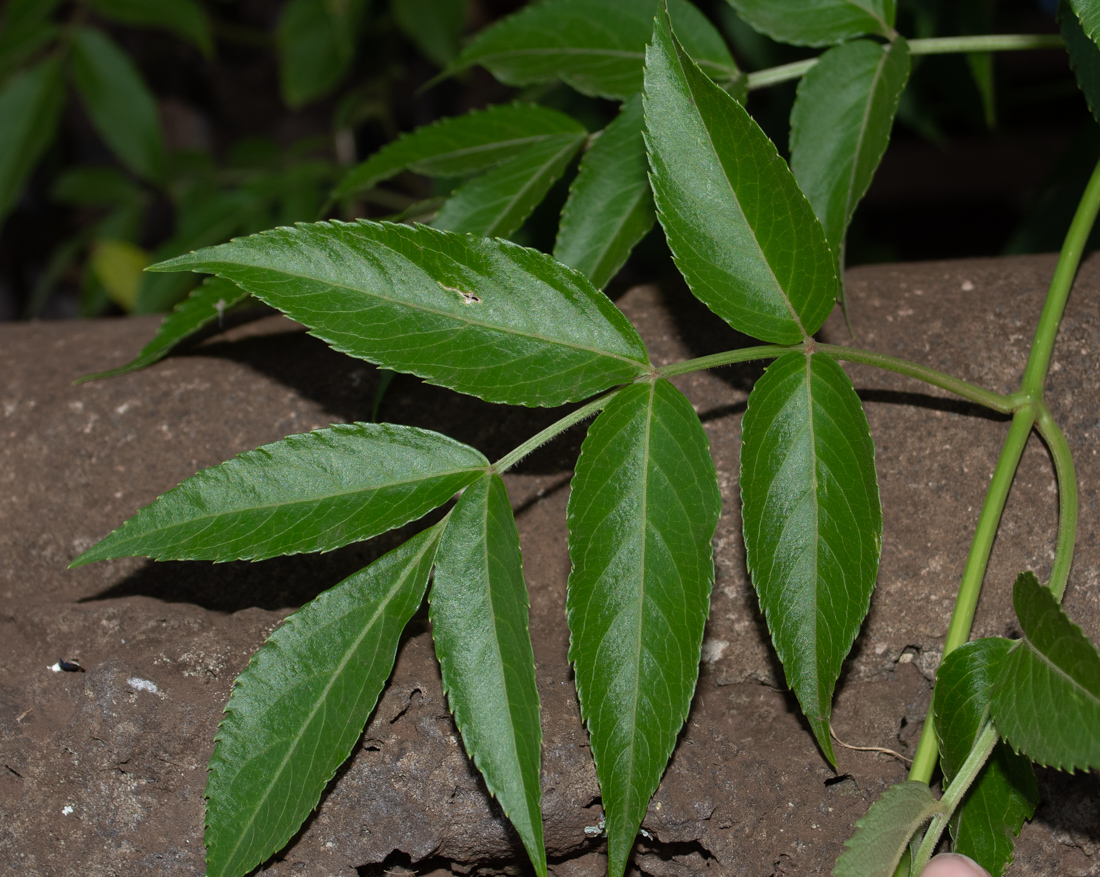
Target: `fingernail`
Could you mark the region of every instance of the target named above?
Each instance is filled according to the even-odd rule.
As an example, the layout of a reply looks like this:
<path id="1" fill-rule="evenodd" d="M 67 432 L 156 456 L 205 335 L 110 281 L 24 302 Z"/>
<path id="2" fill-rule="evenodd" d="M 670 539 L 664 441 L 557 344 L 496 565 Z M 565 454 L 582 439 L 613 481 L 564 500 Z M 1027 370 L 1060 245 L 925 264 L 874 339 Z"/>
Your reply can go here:
<path id="1" fill-rule="evenodd" d="M 946 853 L 934 857 L 922 871 L 921 877 L 991 877 L 987 871 L 967 856 L 956 853 Z"/>

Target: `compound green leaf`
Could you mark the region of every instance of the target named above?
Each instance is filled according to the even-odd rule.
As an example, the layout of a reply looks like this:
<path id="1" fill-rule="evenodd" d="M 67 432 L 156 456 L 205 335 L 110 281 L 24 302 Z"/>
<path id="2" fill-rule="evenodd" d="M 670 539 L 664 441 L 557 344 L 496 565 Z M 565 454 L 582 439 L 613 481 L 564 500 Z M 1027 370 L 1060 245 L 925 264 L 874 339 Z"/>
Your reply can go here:
<path id="1" fill-rule="evenodd" d="M 846 231 L 855 209 L 866 192 L 888 144 L 895 113 L 909 74 L 908 44 L 900 36 L 886 46 L 870 40 L 857 40 L 827 50 L 800 82 L 791 116 L 791 170 L 822 224 L 828 244 L 838 260 Z"/>
<path id="2" fill-rule="evenodd" d="M 146 0 L 90 0 L 94 9 L 109 19 L 128 25 L 153 27 L 170 31 L 195 45 L 202 53 L 209 56 L 213 53 L 213 45 L 208 18 L 202 6 L 194 0 L 157 0 L 153 2 Z"/>
<path id="3" fill-rule="evenodd" d="M 198 473 L 136 513 L 118 529 L 76 559 L 72 565 L 141 554 L 157 560 L 259 560 L 281 555 L 331 550 L 401 526 L 444 504 L 458 491 L 482 475 L 489 463 L 478 451 L 440 434 L 418 428 L 385 424 L 356 423 L 339 425 L 285 438 Z"/>
<path id="4" fill-rule="evenodd" d="M 740 480 L 743 503 L 743 524 L 748 568 L 789 685 L 794 690 L 820 746 L 830 762 L 834 763 L 829 728 L 832 694 L 844 660 L 866 614 L 877 573 L 882 530 L 882 518 L 874 462 L 874 450 L 866 417 L 849 378 L 831 356 L 790 352 L 772 363 L 750 393 L 743 424 Z"/>
<path id="5" fill-rule="evenodd" d="M 178 344 L 215 320 L 221 320 L 226 311 L 236 305 L 247 296 L 247 292 L 229 281 L 219 278 L 210 278 L 166 316 L 153 338 L 132 361 L 120 367 L 84 376 L 76 383 L 113 377 L 142 369 L 162 359 Z"/>
<path id="6" fill-rule="evenodd" d="M 874 802 L 866 815 L 857 822 L 856 832 L 845 844 L 845 850 L 838 859 L 832 873 L 836 877 L 894 877 L 895 870 L 908 848 L 910 837 L 931 817 L 942 811 L 942 805 L 932 794 L 927 784 L 915 781 L 907 781 L 890 787 L 880 799 Z"/>
<path id="7" fill-rule="evenodd" d="M 825 46 L 866 34 L 890 38 L 894 37 L 895 0 L 728 0 L 741 17 L 756 30 L 780 42 L 798 45 Z"/>
<path id="8" fill-rule="evenodd" d="M 1069 0 L 1069 4 L 1078 19 L 1085 34 L 1096 43 L 1100 43 L 1100 4 L 1095 0 Z"/>
<path id="9" fill-rule="evenodd" d="M 582 716 L 588 728 L 605 810 L 610 876 L 621 877 L 643 816 L 664 771 L 689 708 L 696 682 L 713 575 L 712 540 L 722 503 L 707 437 L 689 401 L 666 380 L 631 385 L 616 395 L 590 428 L 576 466 L 568 507 L 571 572 L 566 606 L 571 637 L 569 656 L 574 665 Z"/>
<path id="10" fill-rule="evenodd" d="M 1070 620 L 1047 587 L 1042 586 L 1032 572 L 1020 573 L 1014 585 L 1014 605 L 1024 636 L 1003 659 L 993 687 L 991 712 L 999 732 L 1014 748 L 1039 763 L 1063 770 L 1100 768 L 1100 654 L 1075 623 Z"/>
<path id="11" fill-rule="evenodd" d="M 140 176 L 149 179 L 160 179 L 164 169 L 165 155 L 155 99 L 129 56 L 98 29 L 77 28 L 73 42 L 72 69 L 76 88 L 96 130 L 123 164 Z"/>
<path id="12" fill-rule="evenodd" d="M 529 146 L 522 152 L 459 188 L 446 202 L 432 223 L 437 228 L 489 237 L 507 237 L 519 228 L 565 170 L 585 140 L 585 134 L 565 134 L 546 138 Z"/>
<path id="13" fill-rule="evenodd" d="M 442 68 L 457 56 L 466 15 L 466 0 L 391 0 L 390 9 L 395 21 L 402 31 L 417 47 L 421 52 Z"/>
<path id="14" fill-rule="evenodd" d="M 704 76 L 673 36 L 666 16 L 659 15 L 648 52 L 644 90 L 647 147 L 652 168 L 651 178 L 658 217 L 665 231 L 675 262 L 694 294 L 734 328 L 759 339 L 780 344 L 794 344 L 813 334 L 824 323 L 838 295 L 835 261 L 817 217 L 775 147 L 738 102 Z"/>
<path id="15" fill-rule="evenodd" d="M 554 251 L 554 258 L 586 275 L 596 287 L 603 288 L 621 268 L 635 246 L 652 228 L 655 218 L 643 133 L 644 120 L 640 95 L 636 95 L 623 105 L 619 116 L 600 133 L 584 156 L 563 211 Z"/>
<path id="16" fill-rule="evenodd" d="M 1015 753 L 1000 741 L 952 818 L 950 825 L 954 850 L 975 860 L 995 877 L 999 877 L 1012 859 L 1015 841 L 1023 822 L 1030 818 L 1039 800 L 1037 781 L 1030 760 Z M 934 706 L 936 732 L 940 742 L 941 764 L 946 782 L 950 782 L 964 763 L 989 716 L 989 705 L 994 678 L 1012 643 L 1003 638 L 987 638 L 965 644 L 948 655 L 937 672 Z"/>
<path id="17" fill-rule="evenodd" d="M 65 99 L 58 58 L 51 57 L 31 68 L 15 74 L 0 87 L 0 224 L 4 220 L 20 195 L 25 181 L 54 136 Z"/>
<path id="18" fill-rule="evenodd" d="M 485 66 L 500 80 L 513 86 L 548 82 L 559 78 L 580 92 L 592 96 L 624 100 L 641 90 L 645 50 L 661 0 L 549 0 L 528 6 L 480 34 L 460 55 L 448 72 L 454 72 L 473 65 Z M 710 76 L 721 81 L 737 81 L 741 75 L 721 36 L 697 8 L 685 0 L 668 0 L 668 8 L 676 31 L 688 52 Z"/>
<path id="19" fill-rule="evenodd" d="M 321 223 L 273 230 L 162 263 L 157 270 L 191 269 L 222 275 L 305 325 L 336 349 L 396 371 L 417 374 L 428 381 L 495 402 L 551 406 L 582 399 L 650 371 L 645 347 L 630 323 L 587 279 L 544 254 L 506 242 L 417 227 L 361 221 L 354 223 Z"/>
<path id="20" fill-rule="evenodd" d="M 234 877 L 248 873 L 287 843 L 319 801 L 323 789 L 353 749 L 392 669 L 402 630 L 422 602 L 443 526 L 439 523 L 314 599 L 274 632 L 236 681 L 217 734 L 215 749 L 208 768 L 206 822 L 207 874 L 211 877 Z"/>
<path id="21" fill-rule="evenodd" d="M 1095 119 L 1100 123 L 1100 47 L 1088 35 L 1066 0 L 1062 0 L 1058 10 L 1061 34 L 1066 43 L 1071 67 L 1074 71 L 1078 84 Z"/>
<path id="22" fill-rule="evenodd" d="M 280 54 L 280 79 L 284 100 L 294 109 L 326 94 L 338 85 L 347 72 L 353 59 L 360 28 L 369 0 L 343 0 L 337 4 L 326 0 L 290 0 L 283 8 L 277 30 L 276 39 Z"/>
<path id="23" fill-rule="evenodd" d="M 514 103 L 492 106 L 485 110 L 476 110 L 462 116 L 447 118 L 403 135 L 351 170 L 334 192 L 334 197 L 341 198 L 369 189 L 406 169 L 432 177 L 457 177 L 485 170 L 546 139 L 564 135 L 584 136 L 587 132 L 581 124 L 565 114 L 533 104 Z"/>
<path id="24" fill-rule="evenodd" d="M 503 480 L 493 473 L 468 486 L 452 512 L 439 548 L 436 574 L 430 597 L 430 618 L 445 691 L 467 751 L 522 840 L 538 875 L 545 877 L 547 870 L 540 805 L 541 730 L 533 651 L 528 626 L 528 599 L 522 569 L 519 538 Z"/>

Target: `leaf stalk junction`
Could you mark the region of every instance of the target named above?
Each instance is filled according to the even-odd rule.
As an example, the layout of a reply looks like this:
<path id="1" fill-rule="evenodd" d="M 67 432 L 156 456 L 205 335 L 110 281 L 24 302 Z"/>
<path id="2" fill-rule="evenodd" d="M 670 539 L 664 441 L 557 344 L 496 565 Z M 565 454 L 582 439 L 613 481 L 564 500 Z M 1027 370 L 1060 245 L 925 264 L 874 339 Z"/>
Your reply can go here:
<path id="1" fill-rule="evenodd" d="M 862 349 L 807 341 L 797 345 L 759 345 L 682 361 L 657 368 L 653 374 L 640 377 L 639 381 L 667 378 L 722 366 L 777 357 L 791 351 L 826 352 L 841 360 L 869 365 L 914 378 L 999 413 L 1013 416 L 983 504 L 944 643 L 943 658 L 968 641 L 990 554 L 1015 474 L 1032 430 L 1038 432 L 1051 456 L 1057 480 L 1059 511 L 1056 551 L 1048 585 L 1058 601 L 1062 598 L 1072 562 L 1078 519 L 1078 493 L 1073 459 L 1064 433 L 1053 417 L 1044 398 L 1044 387 L 1058 330 L 1085 246 L 1100 208 L 1100 162 L 1087 185 L 1062 248 L 1031 347 L 1020 390 L 1005 395 L 910 361 Z M 984 765 L 999 737 L 994 725 L 987 720 L 963 766 L 941 797 L 945 809 L 934 817 L 918 849 L 911 873 L 918 873 L 931 856 L 945 827 L 966 791 Z M 493 464 L 493 470 L 500 474 L 566 430 L 602 410 L 622 388 L 613 390 L 566 415 Z M 931 705 L 908 778 L 929 784 L 936 768 L 939 753 Z"/>

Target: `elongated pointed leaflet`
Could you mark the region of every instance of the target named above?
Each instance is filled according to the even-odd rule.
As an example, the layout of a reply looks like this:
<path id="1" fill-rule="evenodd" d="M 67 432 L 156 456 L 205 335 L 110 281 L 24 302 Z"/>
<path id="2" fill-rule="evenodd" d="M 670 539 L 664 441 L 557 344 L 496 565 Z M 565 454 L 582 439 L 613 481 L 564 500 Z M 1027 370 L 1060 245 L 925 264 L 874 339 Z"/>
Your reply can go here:
<path id="1" fill-rule="evenodd" d="M 533 650 L 528 627 L 528 599 L 523 575 L 518 534 L 504 483 L 496 474 L 484 476 L 466 489 L 452 512 L 438 553 L 436 575 L 430 597 L 430 616 L 445 691 L 465 748 L 522 840 L 537 874 L 544 877 L 547 869 L 540 804 L 541 729 Z"/>
<path id="2" fill-rule="evenodd" d="M 698 673 L 701 646 L 713 577 L 712 540 L 722 503 L 706 434 L 689 401 L 666 380 L 635 384 L 619 392 L 590 427 L 578 461 L 569 500 L 569 547 L 572 564 L 567 599 L 571 651 L 583 719 L 588 727 L 605 809 L 610 877 L 621 877 L 645 811 L 665 769 L 690 705 Z"/>
<path id="3" fill-rule="evenodd" d="M 323 223 L 271 230 L 155 265 L 157 271 L 197 270 L 224 276 L 301 323 L 338 350 L 395 371 L 415 374 L 431 382 L 498 403 L 549 406 L 580 400 L 651 371 L 645 347 L 633 326 L 588 279 L 544 254 L 503 241 L 418 227 L 361 221 L 353 224 Z"/>
<path id="4" fill-rule="evenodd" d="M 73 562 L 73 566 L 110 558 L 144 555 L 160 560 L 256 560 L 294 553 L 331 550 L 373 536 L 411 521 L 444 504 L 459 490 L 482 475 L 489 463 L 478 451 L 435 432 L 397 425 L 359 423 L 339 425 L 275 442 L 194 475 L 139 512 Z"/>
<path id="5" fill-rule="evenodd" d="M 350 753 L 391 672 L 402 631 L 422 601 L 443 527 L 444 522 L 428 529 L 307 604 L 276 630 L 236 681 L 216 738 L 206 790 L 206 846 L 209 877 L 227 877 L 245 874 L 284 846 L 317 804 L 325 786 Z"/>
<path id="6" fill-rule="evenodd" d="M 751 391 L 743 422 L 740 482 L 747 564 L 784 671 L 825 756 L 834 763 L 829 728 L 832 694 L 844 660 L 867 613 L 877 573 L 882 531 L 882 518 L 874 462 L 874 450 L 866 417 L 850 380 L 834 359 L 822 353 L 788 352 L 772 363 Z"/>
<path id="7" fill-rule="evenodd" d="M 737 330 L 773 344 L 796 344 L 811 336 L 824 322 L 836 301 L 838 285 L 834 259 L 820 222 L 773 144 L 737 101 L 705 77 L 672 33 L 666 13 L 656 17 L 652 42 L 647 51 L 644 96 L 647 146 L 655 204 L 675 262 L 694 295 Z"/>

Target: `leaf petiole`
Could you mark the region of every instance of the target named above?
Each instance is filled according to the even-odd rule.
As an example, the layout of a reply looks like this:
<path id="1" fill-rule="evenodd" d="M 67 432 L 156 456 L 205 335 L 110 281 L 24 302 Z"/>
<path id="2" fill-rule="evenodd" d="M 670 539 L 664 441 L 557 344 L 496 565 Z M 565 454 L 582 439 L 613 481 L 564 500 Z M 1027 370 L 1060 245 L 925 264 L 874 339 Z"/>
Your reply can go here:
<path id="1" fill-rule="evenodd" d="M 1029 50 L 1063 48 L 1065 43 L 1060 36 L 1053 34 L 1004 34 L 942 37 L 936 38 L 916 39 L 909 41 L 910 55 L 918 55 Z M 818 62 L 815 57 L 746 74 L 749 91 L 801 78 L 806 73 Z"/>
<path id="2" fill-rule="evenodd" d="M 968 756 L 940 800 L 943 810 L 934 816 L 913 859 L 910 874 L 919 874 L 932 856 L 943 832 L 964 796 L 984 766 L 999 738 L 998 732 L 992 722 L 987 720 Z"/>
<path id="3" fill-rule="evenodd" d="M 836 359 L 870 365 L 920 380 L 945 390 L 972 402 L 1001 413 L 1011 414 L 1026 401 L 1020 393 L 1006 395 L 987 390 L 969 382 L 907 360 L 857 348 L 813 342 L 813 349 L 830 354 Z M 675 363 L 658 368 L 657 373 L 663 378 L 736 363 L 777 357 L 792 350 L 806 350 L 807 344 L 789 346 L 763 345 L 733 350 Z"/>
<path id="4" fill-rule="evenodd" d="M 605 394 L 575 410 L 538 433 L 494 463 L 491 468 L 498 474 L 502 474 L 529 454 L 550 441 L 569 428 L 601 411 L 622 388 L 621 387 Z"/>

